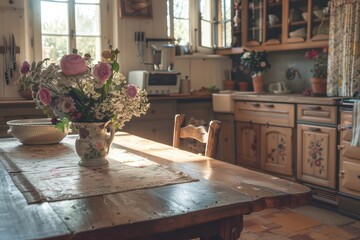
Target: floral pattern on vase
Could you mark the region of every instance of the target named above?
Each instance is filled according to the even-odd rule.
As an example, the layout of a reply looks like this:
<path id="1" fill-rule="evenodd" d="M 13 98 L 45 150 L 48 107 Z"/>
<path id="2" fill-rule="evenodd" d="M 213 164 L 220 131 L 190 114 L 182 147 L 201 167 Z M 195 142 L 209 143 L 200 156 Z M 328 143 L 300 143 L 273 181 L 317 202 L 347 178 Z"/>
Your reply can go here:
<path id="1" fill-rule="evenodd" d="M 319 174 L 321 174 L 325 171 L 325 167 L 323 164 L 323 159 L 324 161 L 323 154 L 323 148 L 322 146 L 323 138 L 319 139 L 317 139 L 310 141 L 310 143 L 308 147 L 308 156 L 307 163 L 312 167 L 316 166 L 319 170 Z"/>
<path id="2" fill-rule="evenodd" d="M 85 123 L 77 122 L 73 123 L 74 127 L 79 131 L 79 136 L 76 140 L 75 144 L 75 148 L 77 153 L 81 159 L 78 164 L 81 166 L 89 167 L 96 166 L 107 165 L 108 161 L 106 158 L 108 154 L 115 135 L 115 130 L 112 125 L 108 122 L 103 122 Z"/>

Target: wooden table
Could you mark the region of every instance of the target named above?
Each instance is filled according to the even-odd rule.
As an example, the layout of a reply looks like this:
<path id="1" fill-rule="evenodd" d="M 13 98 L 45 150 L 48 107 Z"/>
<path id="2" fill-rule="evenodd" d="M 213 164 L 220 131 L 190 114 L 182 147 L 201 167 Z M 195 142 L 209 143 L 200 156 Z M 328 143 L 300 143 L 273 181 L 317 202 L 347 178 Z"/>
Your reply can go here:
<path id="1" fill-rule="evenodd" d="M 187 173 L 200 181 L 131 191 L 70 200 L 27 204 L 23 195 L 14 184 L 6 170 L 0 162 L 0 239 L 128 239 L 186 239 L 196 237 L 203 239 L 238 239 L 243 226 L 243 215 L 271 207 L 296 206 L 308 203 L 311 198 L 310 189 L 297 183 L 253 171 L 223 162 L 193 154 L 125 133 L 118 133 L 114 141 L 114 146 L 121 146 L 153 161 Z M 10 139 L 1 139 L 0 146 L 5 142 Z"/>

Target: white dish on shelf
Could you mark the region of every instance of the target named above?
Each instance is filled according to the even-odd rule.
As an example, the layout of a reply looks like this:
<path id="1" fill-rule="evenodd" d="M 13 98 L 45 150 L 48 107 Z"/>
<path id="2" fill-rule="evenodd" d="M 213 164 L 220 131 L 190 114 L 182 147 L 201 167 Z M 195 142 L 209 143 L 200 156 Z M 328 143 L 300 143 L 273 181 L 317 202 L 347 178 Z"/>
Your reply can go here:
<path id="1" fill-rule="evenodd" d="M 8 133 L 12 135 L 16 138 L 22 143 L 31 145 L 46 144 L 52 144 L 59 143 L 68 133 L 67 128 L 64 133 L 59 129 L 55 128 L 52 124 L 50 118 L 43 118 L 39 119 L 32 119 L 12 120 L 7 122 L 7 124 L 10 128 L 9 127 Z"/>
<path id="2" fill-rule="evenodd" d="M 300 37 L 305 38 L 306 36 L 306 29 L 307 28 L 304 27 L 300 28 L 296 30 L 289 33 L 290 38 Z"/>
<path id="3" fill-rule="evenodd" d="M 275 94 L 289 94 L 293 91 L 290 90 L 286 91 L 276 91 L 276 90 L 272 92 Z"/>

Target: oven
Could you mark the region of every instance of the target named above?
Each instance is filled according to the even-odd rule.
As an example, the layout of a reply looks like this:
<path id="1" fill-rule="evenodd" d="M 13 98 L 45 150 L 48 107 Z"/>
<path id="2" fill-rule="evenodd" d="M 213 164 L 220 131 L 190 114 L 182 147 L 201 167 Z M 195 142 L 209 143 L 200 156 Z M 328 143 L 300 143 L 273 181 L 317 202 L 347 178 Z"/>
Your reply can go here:
<path id="1" fill-rule="evenodd" d="M 353 111 L 354 101 L 360 100 L 360 98 L 352 98 L 348 99 L 342 99 L 340 107 L 340 123 L 338 127 L 340 139 L 339 140 L 339 145 L 338 147 L 340 152 L 339 165 L 339 210 L 352 216 L 356 218 L 360 218 L 360 147 L 355 147 L 351 146 L 352 132 L 353 115 Z"/>

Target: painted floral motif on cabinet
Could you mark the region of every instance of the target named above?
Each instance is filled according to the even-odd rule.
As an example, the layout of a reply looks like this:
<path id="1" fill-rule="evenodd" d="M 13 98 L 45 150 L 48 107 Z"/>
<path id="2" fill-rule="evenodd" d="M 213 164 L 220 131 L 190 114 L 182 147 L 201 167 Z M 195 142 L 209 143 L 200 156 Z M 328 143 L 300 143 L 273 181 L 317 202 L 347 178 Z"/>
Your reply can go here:
<path id="1" fill-rule="evenodd" d="M 316 138 L 315 138 L 310 141 L 309 140 L 308 151 L 308 155 L 307 162 L 311 168 L 312 168 L 316 167 L 318 171 L 319 174 L 322 174 L 325 170 L 323 154 L 323 149 L 324 151 L 323 144 L 323 138 L 318 139 Z"/>
<path id="2" fill-rule="evenodd" d="M 272 134 L 271 139 L 274 144 L 269 150 L 271 151 L 267 153 L 267 161 L 270 162 L 276 163 L 280 162 L 284 162 L 286 161 L 285 156 L 286 158 L 286 147 L 287 143 L 285 138 L 283 135 L 279 134 Z"/>

